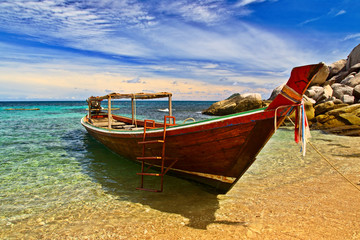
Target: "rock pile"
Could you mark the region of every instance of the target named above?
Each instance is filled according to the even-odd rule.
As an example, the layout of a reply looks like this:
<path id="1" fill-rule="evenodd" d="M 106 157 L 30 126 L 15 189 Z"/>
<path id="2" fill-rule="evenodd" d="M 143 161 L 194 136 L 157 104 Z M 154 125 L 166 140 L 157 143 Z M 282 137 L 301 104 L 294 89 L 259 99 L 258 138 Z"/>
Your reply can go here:
<path id="1" fill-rule="evenodd" d="M 344 135 L 360 135 L 360 44 L 354 48 L 346 60 L 342 59 L 325 67 L 317 77 L 311 84 L 305 94 L 308 100 L 313 104 L 315 111 L 314 117 L 309 119 L 312 124 L 312 129 L 319 129 Z"/>
<path id="2" fill-rule="evenodd" d="M 311 125 L 311 129 L 318 129 L 327 131 L 333 133 L 352 136 L 360 136 L 360 44 L 352 50 L 347 59 L 342 59 L 328 66 L 324 65 L 323 67 L 312 81 L 310 86 L 304 96 L 306 113 Z M 214 115 L 225 115 L 254 109 L 264 107 L 279 94 L 283 86 L 282 85 L 274 89 L 268 101 L 261 100 L 261 95 L 256 93 L 248 94 L 234 94 L 227 99 L 213 104 L 209 109 L 203 111 L 203 114 Z"/>

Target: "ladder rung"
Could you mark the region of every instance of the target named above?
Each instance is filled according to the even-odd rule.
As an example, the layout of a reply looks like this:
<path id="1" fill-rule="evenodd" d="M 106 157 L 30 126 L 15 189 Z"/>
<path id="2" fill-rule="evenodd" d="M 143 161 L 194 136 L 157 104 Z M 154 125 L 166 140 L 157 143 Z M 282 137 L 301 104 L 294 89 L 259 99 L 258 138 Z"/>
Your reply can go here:
<path id="1" fill-rule="evenodd" d="M 152 176 L 163 176 L 163 174 L 157 173 L 136 173 L 137 175 Z"/>
<path id="2" fill-rule="evenodd" d="M 138 187 L 135 189 L 140 190 L 152 192 L 162 192 L 162 190 L 152 189 L 142 188 Z"/>
<path id="3" fill-rule="evenodd" d="M 137 160 L 160 160 L 163 158 L 161 157 L 137 157 Z"/>
<path id="4" fill-rule="evenodd" d="M 164 141 L 162 140 L 149 140 L 151 141 L 146 141 L 138 142 L 138 144 L 143 144 L 158 143 L 164 143 Z"/>

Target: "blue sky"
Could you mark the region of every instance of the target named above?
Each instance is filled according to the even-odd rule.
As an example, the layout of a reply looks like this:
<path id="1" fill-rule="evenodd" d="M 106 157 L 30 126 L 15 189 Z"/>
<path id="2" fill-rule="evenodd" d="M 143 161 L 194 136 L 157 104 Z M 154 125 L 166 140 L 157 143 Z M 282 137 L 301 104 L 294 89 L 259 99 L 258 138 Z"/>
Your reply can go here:
<path id="1" fill-rule="evenodd" d="M 360 13 L 360 0 L 320 0 L 247 0 L 229 1 L 213 0 L 177 1 L 159 0 L 155 1 L 119 0 L 49 0 L 45 1 L 17 0 L 0 0 L 0 100 L 82 100 L 91 95 L 103 95 L 109 92 L 145 92 L 168 91 L 174 93 L 174 100 L 221 100 L 236 92 L 244 93 L 257 92 L 267 99 L 272 89 L 286 81 L 292 68 L 296 66 L 316 63 L 322 61 L 328 64 L 347 57 L 351 50 L 360 43 Z"/>

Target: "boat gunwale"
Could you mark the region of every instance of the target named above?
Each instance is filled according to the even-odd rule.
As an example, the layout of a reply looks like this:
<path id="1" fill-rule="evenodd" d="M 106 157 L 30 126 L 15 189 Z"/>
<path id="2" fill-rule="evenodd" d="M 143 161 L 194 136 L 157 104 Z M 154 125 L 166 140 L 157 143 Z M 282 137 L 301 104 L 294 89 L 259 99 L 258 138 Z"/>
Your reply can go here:
<path id="1" fill-rule="evenodd" d="M 261 108 L 233 114 L 226 115 L 213 118 L 201 120 L 199 121 L 182 124 L 167 127 L 167 131 L 172 131 L 179 130 L 185 128 L 205 125 L 208 124 L 219 122 L 226 120 L 230 120 L 239 117 L 243 117 L 255 114 L 263 113 L 268 112 L 275 112 L 275 108 L 268 111 L 265 110 L 268 108 L 264 107 L 266 108 Z M 89 128 L 94 129 L 92 130 L 105 133 L 109 133 L 119 135 L 123 135 L 128 134 L 126 135 L 137 134 L 143 134 L 143 129 L 135 130 L 110 129 L 106 129 L 101 127 L 96 127 L 89 123 L 84 120 L 88 116 L 84 116 L 81 120 L 82 125 Z M 157 127 L 159 128 L 150 129 L 146 130 L 150 133 L 155 133 L 162 132 L 163 127 Z"/>

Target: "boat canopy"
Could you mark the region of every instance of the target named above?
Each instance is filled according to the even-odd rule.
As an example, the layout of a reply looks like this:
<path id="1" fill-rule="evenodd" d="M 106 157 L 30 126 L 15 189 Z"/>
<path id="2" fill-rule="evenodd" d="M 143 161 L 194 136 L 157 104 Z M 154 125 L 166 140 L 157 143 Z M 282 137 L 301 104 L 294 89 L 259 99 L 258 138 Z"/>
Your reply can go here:
<path id="1" fill-rule="evenodd" d="M 173 94 L 168 92 L 148 93 L 133 93 L 129 94 L 115 93 L 116 92 L 102 96 L 98 96 L 96 97 L 92 96 L 88 98 L 88 101 L 100 101 L 102 100 L 111 98 L 112 99 L 149 99 L 162 98 L 171 97 L 172 95 Z"/>
<path id="2" fill-rule="evenodd" d="M 166 92 L 160 92 L 156 93 L 136 93 L 126 94 L 116 93 L 112 93 L 102 96 L 98 96 L 96 97 L 92 96 L 87 99 L 88 105 L 88 118 L 91 119 L 92 117 L 92 111 L 98 112 L 105 109 L 101 108 L 100 103 L 102 100 L 107 99 L 108 101 L 108 107 L 107 111 L 108 119 L 108 128 L 111 129 L 112 114 L 111 111 L 112 107 L 111 106 L 111 100 L 114 99 L 131 99 L 132 113 L 132 124 L 133 124 L 137 125 L 136 116 L 136 105 L 135 100 L 138 99 L 149 99 L 164 98 L 168 98 L 169 110 L 169 116 L 172 116 L 172 93 Z"/>

